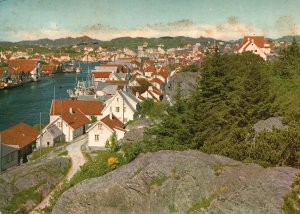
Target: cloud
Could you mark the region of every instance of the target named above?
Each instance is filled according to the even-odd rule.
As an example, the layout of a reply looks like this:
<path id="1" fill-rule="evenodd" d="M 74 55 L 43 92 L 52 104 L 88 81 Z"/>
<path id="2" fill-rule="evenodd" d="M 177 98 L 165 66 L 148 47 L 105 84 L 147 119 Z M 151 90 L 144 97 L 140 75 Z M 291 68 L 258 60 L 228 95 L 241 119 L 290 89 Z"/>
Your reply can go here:
<path id="1" fill-rule="evenodd" d="M 76 37 L 85 35 L 102 40 L 109 40 L 113 38 L 129 36 L 130 37 L 153 37 L 170 36 L 207 37 L 211 37 L 224 40 L 237 39 L 242 37 L 245 35 L 250 35 L 254 34 L 259 35 L 266 35 L 265 31 L 251 24 L 243 24 L 239 22 L 237 17 L 232 16 L 227 18 L 226 22 L 213 25 L 196 23 L 186 19 L 178 20 L 173 22 L 150 24 L 134 28 L 126 29 L 121 29 L 115 28 L 109 25 L 105 25 L 101 23 L 85 26 L 83 27 L 81 31 L 73 31 L 60 27 L 57 23 L 53 22 L 49 23 L 48 29 L 41 29 L 34 31 L 9 31 L 7 35 L 16 40 L 33 40 L 43 38 L 47 38 L 54 39 L 72 36 L 72 37 Z"/>

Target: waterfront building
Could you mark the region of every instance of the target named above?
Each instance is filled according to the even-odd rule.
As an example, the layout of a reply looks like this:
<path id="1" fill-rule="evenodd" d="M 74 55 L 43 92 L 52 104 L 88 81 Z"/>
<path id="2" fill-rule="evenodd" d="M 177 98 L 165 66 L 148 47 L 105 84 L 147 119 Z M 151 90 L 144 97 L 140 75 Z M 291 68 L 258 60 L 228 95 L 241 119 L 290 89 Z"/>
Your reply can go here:
<path id="1" fill-rule="evenodd" d="M 37 60 L 29 59 L 17 59 L 13 60 L 10 60 L 10 62 L 8 66 L 8 72 L 13 82 L 21 83 L 26 82 L 35 81 L 39 81 L 40 79 L 40 65 Z"/>
<path id="2" fill-rule="evenodd" d="M 36 129 L 25 123 L 20 123 L 16 125 L 0 132 L 2 143 L 15 148 L 18 149 L 18 163 L 22 163 L 27 162 L 27 156 L 32 153 L 33 150 L 36 146 L 36 140 L 39 134 L 39 133 Z"/>

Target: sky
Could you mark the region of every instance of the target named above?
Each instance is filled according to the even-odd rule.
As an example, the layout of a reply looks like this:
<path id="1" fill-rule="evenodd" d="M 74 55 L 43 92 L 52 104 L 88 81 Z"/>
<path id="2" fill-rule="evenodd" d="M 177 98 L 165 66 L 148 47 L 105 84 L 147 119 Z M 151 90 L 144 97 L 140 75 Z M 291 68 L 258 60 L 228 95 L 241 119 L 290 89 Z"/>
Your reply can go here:
<path id="1" fill-rule="evenodd" d="M 109 40 L 114 38 L 127 36 L 134 37 L 186 36 L 197 38 L 201 36 L 225 40 L 237 39 L 247 35 L 262 35 L 269 38 L 278 38 L 285 35 L 300 35 L 300 0 L 0 0 L 0 41 L 9 41 L 32 40 L 44 38 L 54 39 L 68 37 L 88 36 L 100 40 Z"/>

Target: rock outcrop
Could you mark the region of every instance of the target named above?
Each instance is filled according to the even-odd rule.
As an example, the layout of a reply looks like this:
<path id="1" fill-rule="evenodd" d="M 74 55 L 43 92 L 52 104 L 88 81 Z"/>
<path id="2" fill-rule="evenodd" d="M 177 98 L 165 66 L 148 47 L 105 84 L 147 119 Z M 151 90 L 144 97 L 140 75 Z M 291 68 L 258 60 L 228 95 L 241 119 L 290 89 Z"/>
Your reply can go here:
<path id="1" fill-rule="evenodd" d="M 41 159 L 31 162 L 25 164 L 20 166 L 14 167 L 0 174 L 0 213 L 13 213 L 17 209 L 23 208 L 24 213 L 25 212 L 32 209 L 38 204 L 40 199 L 36 200 L 31 200 L 37 197 L 45 197 L 49 192 L 64 176 L 69 165 L 69 159 L 65 157 L 56 157 L 51 159 Z M 24 199 L 23 203 L 19 202 Z M 14 204 L 16 200 L 18 203 Z"/>
<path id="2" fill-rule="evenodd" d="M 268 213 L 272 214 L 283 213 L 281 206 L 283 202 L 282 197 L 290 191 L 292 181 L 297 169 L 286 167 L 263 168 L 255 164 L 246 164 L 224 157 L 216 155 L 210 155 L 196 151 L 189 150 L 180 152 L 172 151 L 165 151 L 143 154 L 132 162 L 115 170 L 101 177 L 85 180 L 67 191 L 61 196 L 53 210 L 54 214 L 77 213 L 107 213 L 111 214 L 118 213 L 188 213 Z"/>
<path id="3" fill-rule="evenodd" d="M 165 87 L 163 102 L 170 103 L 168 102 L 174 103 L 175 101 L 175 97 L 177 93 L 177 90 L 179 86 L 180 83 L 181 87 L 181 92 L 183 97 L 187 97 L 193 90 L 196 83 L 197 78 L 199 74 L 194 72 L 183 72 L 181 73 L 176 73 L 175 75 L 171 76 L 169 81 Z"/>

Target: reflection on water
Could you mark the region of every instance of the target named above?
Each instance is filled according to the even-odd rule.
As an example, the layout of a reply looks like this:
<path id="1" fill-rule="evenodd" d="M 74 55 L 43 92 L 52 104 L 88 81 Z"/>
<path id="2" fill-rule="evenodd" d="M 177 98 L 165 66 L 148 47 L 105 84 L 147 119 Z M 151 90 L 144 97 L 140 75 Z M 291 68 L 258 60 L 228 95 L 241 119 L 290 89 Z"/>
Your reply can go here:
<path id="1" fill-rule="evenodd" d="M 0 131 L 20 122 L 25 122 L 31 125 L 39 123 L 39 119 L 40 111 L 42 114 L 42 123 L 44 124 L 49 122 L 49 113 L 51 104 L 54 94 L 54 85 L 55 87 L 55 95 L 56 99 L 68 99 L 68 95 L 66 90 L 75 87 L 76 75 L 77 75 L 78 80 L 85 79 L 87 70 L 87 63 L 81 63 L 81 69 L 83 72 L 79 74 L 73 73 L 64 73 L 52 75 L 51 77 L 44 77 L 40 82 L 34 83 L 28 83 L 18 87 L 12 89 L 6 90 L 0 90 Z M 100 63 L 88 63 L 91 70 Z"/>

